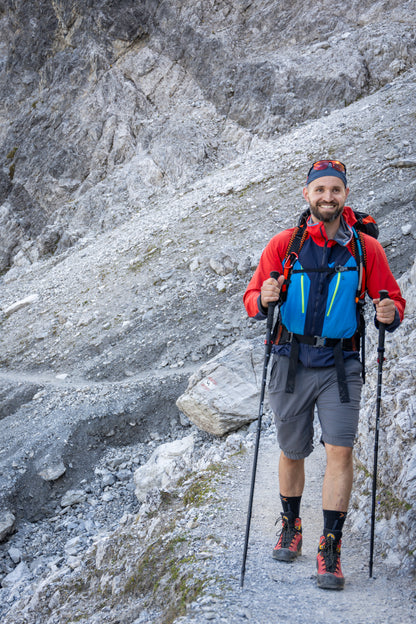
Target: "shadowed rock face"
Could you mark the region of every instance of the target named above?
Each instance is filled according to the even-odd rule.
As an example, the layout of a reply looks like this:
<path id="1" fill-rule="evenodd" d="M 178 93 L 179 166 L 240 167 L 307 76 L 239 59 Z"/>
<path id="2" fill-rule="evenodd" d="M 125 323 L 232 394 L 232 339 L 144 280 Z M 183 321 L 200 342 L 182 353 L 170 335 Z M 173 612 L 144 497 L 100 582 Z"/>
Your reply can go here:
<path id="1" fill-rule="evenodd" d="M 355 2 L 345 3 L 324 2 L 312 7 L 301 1 L 293 3 L 257 2 L 245 3 L 98 1 L 42 2 L 3 2 L 0 15 L 1 61 L 0 69 L 1 121 L 0 140 L 2 159 L 0 234 L 1 247 L 0 270 L 7 270 L 22 247 L 30 261 L 67 249 L 89 230 L 106 229 L 124 220 L 153 194 L 172 186 L 181 186 L 226 162 L 245 150 L 254 135 L 275 136 L 302 122 L 328 114 L 333 109 L 346 106 L 388 83 L 413 65 L 416 55 L 413 29 L 403 29 L 403 20 L 414 20 L 414 7 L 398 2 Z M 111 188 L 111 205 L 97 204 L 96 196 L 104 186 Z M 115 203 L 120 205 L 114 216 Z"/>

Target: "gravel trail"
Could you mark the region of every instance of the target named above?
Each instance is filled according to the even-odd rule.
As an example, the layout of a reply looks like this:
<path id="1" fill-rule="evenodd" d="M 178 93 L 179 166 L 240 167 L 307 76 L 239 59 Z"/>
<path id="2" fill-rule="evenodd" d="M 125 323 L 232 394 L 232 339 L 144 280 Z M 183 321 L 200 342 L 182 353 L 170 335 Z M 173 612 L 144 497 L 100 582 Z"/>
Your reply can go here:
<path id="1" fill-rule="evenodd" d="M 273 622 L 289 621 L 293 624 L 312 624 L 338 622 L 345 624 L 401 623 L 408 624 L 416 620 L 416 592 L 411 580 L 387 569 L 376 549 L 373 578 L 369 578 L 368 570 L 369 548 L 369 533 L 361 537 L 349 533 L 348 520 L 345 527 L 342 554 L 343 571 L 346 578 L 345 589 L 341 591 L 326 591 L 316 587 L 316 552 L 322 529 L 321 490 L 325 460 L 325 451 L 320 444 L 306 461 L 306 483 L 301 510 L 303 525 L 303 555 L 293 564 L 277 562 L 271 556 L 276 537 L 275 521 L 280 514 L 277 474 L 279 449 L 272 436 L 268 435 L 265 440 L 261 440 L 244 587 L 240 589 L 240 575 L 253 453 L 253 449 L 238 460 L 237 470 L 230 472 L 230 480 L 222 485 L 221 495 L 226 499 L 223 509 L 218 515 L 215 530 L 224 532 L 228 545 L 222 563 L 216 565 L 218 573 L 226 576 L 226 585 L 229 589 L 222 597 L 210 598 L 206 596 L 192 605 L 186 616 L 175 621 L 187 624 L 208 621 L 214 622 L 266 624 Z"/>

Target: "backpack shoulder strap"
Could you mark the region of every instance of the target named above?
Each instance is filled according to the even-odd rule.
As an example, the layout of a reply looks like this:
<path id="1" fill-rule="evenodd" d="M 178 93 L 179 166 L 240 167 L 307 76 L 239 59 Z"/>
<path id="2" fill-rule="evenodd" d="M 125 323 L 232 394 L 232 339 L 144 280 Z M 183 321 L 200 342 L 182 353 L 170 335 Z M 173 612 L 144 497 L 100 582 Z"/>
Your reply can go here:
<path id="1" fill-rule="evenodd" d="M 307 233 L 306 223 L 297 226 L 291 236 L 285 255 L 285 262 L 292 253 L 298 255 L 306 237 Z"/>
<path id="2" fill-rule="evenodd" d="M 286 300 L 288 287 L 290 283 L 293 267 L 298 257 L 300 251 L 307 236 L 307 232 L 306 221 L 296 227 L 290 239 L 285 255 L 283 271 L 284 281 L 281 288 L 280 299 L 280 303 L 282 303 Z"/>
<path id="3" fill-rule="evenodd" d="M 297 226 L 291 236 L 286 252 L 285 257 L 285 261 L 292 252 L 298 255 L 307 235 L 307 221 L 311 213 L 309 209 L 305 209 L 299 217 Z"/>
<path id="4" fill-rule="evenodd" d="M 356 298 L 356 303 L 364 299 L 366 288 L 366 263 L 367 265 L 366 249 L 363 235 L 361 231 L 357 231 L 353 226 L 352 251 L 357 264 L 359 277 Z"/>
<path id="5" fill-rule="evenodd" d="M 306 218 L 304 218 L 306 210 L 299 219 L 298 225 L 294 230 L 289 241 L 285 254 L 283 271 L 284 281 L 281 287 L 279 300 L 279 304 L 286 302 L 288 287 L 290 283 L 293 266 L 297 259 L 302 246 L 307 236 Z M 280 310 L 272 334 L 272 343 L 275 343 L 279 330 L 281 333 L 282 329 L 280 314 Z"/>
<path id="6" fill-rule="evenodd" d="M 366 287 L 366 266 L 367 262 L 366 251 L 363 232 L 356 230 L 353 226 L 353 232 L 352 249 L 357 265 L 359 273 L 358 274 L 359 277 L 355 300 L 359 311 L 359 323 L 360 345 L 362 369 L 362 378 L 364 384 L 365 382 L 365 358 L 366 354 L 365 347 L 365 332 L 366 334 L 364 311 Z"/>

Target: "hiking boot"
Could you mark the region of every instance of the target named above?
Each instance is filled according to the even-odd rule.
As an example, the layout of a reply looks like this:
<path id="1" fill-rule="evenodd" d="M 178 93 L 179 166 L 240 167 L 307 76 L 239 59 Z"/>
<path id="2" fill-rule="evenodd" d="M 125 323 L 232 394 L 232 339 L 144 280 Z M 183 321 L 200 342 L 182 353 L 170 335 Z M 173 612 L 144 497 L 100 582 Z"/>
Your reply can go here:
<path id="1" fill-rule="evenodd" d="M 334 534 L 328 533 L 327 537 L 321 536 L 318 550 L 317 561 L 317 579 L 318 587 L 325 589 L 334 589 L 339 590 L 344 588 L 345 580 L 341 570 L 340 551 L 341 553 L 341 540 L 336 541 Z"/>
<path id="2" fill-rule="evenodd" d="M 281 513 L 282 519 L 282 529 L 277 543 L 273 550 L 273 557 L 279 561 L 290 562 L 294 561 L 301 553 L 302 547 L 302 533 L 301 518 L 294 518 L 294 515 L 289 513 Z M 277 525 L 278 520 L 276 522 Z"/>

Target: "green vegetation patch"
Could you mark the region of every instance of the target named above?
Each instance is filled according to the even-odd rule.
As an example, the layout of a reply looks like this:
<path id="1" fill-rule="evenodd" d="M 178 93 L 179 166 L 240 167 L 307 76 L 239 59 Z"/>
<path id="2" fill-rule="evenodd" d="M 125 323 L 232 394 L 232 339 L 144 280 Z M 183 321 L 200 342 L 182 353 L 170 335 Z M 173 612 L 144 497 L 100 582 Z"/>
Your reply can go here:
<path id="1" fill-rule="evenodd" d="M 413 508 L 412 504 L 397 496 L 390 490 L 386 487 L 379 477 L 377 479 L 377 489 L 376 493 L 377 501 L 377 513 L 379 517 L 384 517 L 388 519 L 394 514 L 398 514 L 405 513 Z M 360 462 L 356 461 L 355 464 L 357 469 L 361 471 L 366 478 L 373 478 L 372 473 Z M 371 492 L 363 489 L 362 494 L 370 496 Z"/>
<path id="2" fill-rule="evenodd" d="M 146 606 L 160 607 L 162 614 L 160 620 L 161 624 L 170 624 L 175 619 L 186 612 L 186 606 L 200 595 L 210 579 L 206 578 L 201 579 L 194 575 L 197 571 L 196 567 L 197 561 L 196 555 L 192 552 L 190 542 L 186 535 L 178 535 L 167 540 L 159 539 L 148 546 L 140 558 L 136 569 L 127 580 L 124 590 L 125 596 L 145 596 Z"/>
<path id="3" fill-rule="evenodd" d="M 17 149 L 19 148 L 15 147 L 7 154 L 7 159 L 9 160 L 13 160 L 17 151 Z"/>
<path id="4" fill-rule="evenodd" d="M 161 255 L 161 251 L 160 247 L 149 246 L 148 248 L 142 256 L 138 257 L 129 264 L 129 270 L 135 273 L 140 272 L 143 268 L 151 259 L 153 260 Z"/>
<path id="5" fill-rule="evenodd" d="M 192 478 L 192 482 L 186 491 L 183 497 L 184 506 L 193 506 L 198 507 L 204 505 L 214 492 L 216 488 L 219 478 L 225 474 L 226 470 L 221 464 L 211 464 L 203 473 L 196 475 L 193 473 Z"/>
<path id="6" fill-rule="evenodd" d="M 412 505 L 406 501 L 394 495 L 391 491 L 386 488 L 383 488 L 377 491 L 378 512 L 384 517 L 388 519 L 394 514 L 399 514 L 404 513 L 412 509 Z"/>

